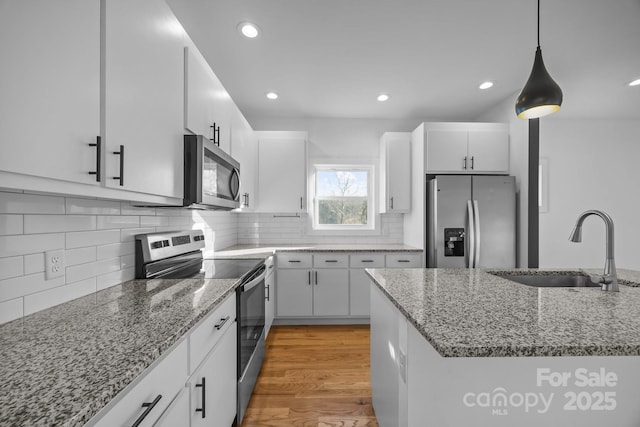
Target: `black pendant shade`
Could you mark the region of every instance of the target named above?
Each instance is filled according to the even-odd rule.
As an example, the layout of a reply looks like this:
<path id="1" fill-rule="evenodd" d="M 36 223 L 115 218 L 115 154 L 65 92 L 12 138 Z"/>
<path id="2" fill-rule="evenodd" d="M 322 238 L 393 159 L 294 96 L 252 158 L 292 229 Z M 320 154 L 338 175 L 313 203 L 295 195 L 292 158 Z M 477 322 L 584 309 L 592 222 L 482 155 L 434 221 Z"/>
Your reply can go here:
<path id="1" fill-rule="evenodd" d="M 536 51 L 535 58 L 532 70 L 528 80 L 516 101 L 516 113 L 519 118 L 528 119 L 540 117 L 553 113 L 559 110 L 562 103 L 563 95 L 560 87 L 549 74 L 545 67 L 542 56 L 540 47 L 538 46 Z"/>

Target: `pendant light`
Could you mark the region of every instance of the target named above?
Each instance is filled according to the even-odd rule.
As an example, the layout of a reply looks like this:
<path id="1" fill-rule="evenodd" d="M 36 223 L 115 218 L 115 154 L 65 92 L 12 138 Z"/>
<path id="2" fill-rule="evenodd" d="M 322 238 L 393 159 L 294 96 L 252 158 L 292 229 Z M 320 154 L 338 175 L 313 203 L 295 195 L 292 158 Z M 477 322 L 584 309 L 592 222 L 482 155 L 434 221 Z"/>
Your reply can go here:
<path id="1" fill-rule="evenodd" d="M 562 90 L 549 74 L 544 65 L 540 45 L 540 0 L 538 0 L 538 4 L 537 39 L 538 43 L 533 66 L 530 76 L 516 102 L 515 108 L 517 116 L 522 119 L 533 119 L 551 114 L 559 110 L 562 102 L 563 97 Z"/>

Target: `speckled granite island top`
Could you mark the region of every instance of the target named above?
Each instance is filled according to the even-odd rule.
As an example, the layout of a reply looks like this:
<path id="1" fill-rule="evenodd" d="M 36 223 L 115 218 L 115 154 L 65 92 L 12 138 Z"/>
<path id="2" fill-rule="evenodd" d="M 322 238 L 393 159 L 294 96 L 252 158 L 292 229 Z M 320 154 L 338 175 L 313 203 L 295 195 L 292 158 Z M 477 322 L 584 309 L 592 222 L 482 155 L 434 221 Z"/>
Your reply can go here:
<path id="1" fill-rule="evenodd" d="M 374 282 L 439 353 L 446 357 L 578 356 L 640 356 L 640 289 L 621 284 L 619 292 L 605 292 L 597 288 L 538 288 L 519 284 L 478 269 L 368 269 L 367 272 Z M 640 282 L 640 273 L 628 270 L 618 270 L 618 276 L 622 283 Z"/>
<path id="2" fill-rule="evenodd" d="M 181 338 L 186 332 L 234 291 L 237 279 L 212 280 L 198 279 L 169 280 L 131 281 L 0 326 L 0 426 L 82 426 L 156 359 Z"/>
<path id="3" fill-rule="evenodd" d="M 254 244 L 246 244 L 242 245 L 236 245 L 223 250 L 215 251 L 214 256 L 222 258 L 227 257 L 232 258 L 236 257 L 238 258 L 250 256 L 267 257 L 277 252 L 344 252 L 348 253 L 355 252 L 412 252 L 421 253 L 423 250 L 414 247 L 401 244 Z"/>

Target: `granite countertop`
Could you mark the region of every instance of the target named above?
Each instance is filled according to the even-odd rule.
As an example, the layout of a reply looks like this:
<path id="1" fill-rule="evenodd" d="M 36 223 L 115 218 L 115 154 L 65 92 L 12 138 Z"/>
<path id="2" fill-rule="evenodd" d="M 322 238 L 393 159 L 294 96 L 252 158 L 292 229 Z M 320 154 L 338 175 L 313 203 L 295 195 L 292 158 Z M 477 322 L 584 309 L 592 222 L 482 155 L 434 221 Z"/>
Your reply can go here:
<path id="1" fill-rule="evenodd" d="M 153 362 L 175 344 L 186 332 L 234 291 L 239 279 L 162 279 L 164 280 L 131 281 L 51 308 L 0 326 L 0 426 L 82 426 Z"/>
<path id="2" fill-rule="evenodd" d="M 213 252 L 214 258 L 238 258 L 257 257 L 266 258 L 277 252 L 378 252 L 412 252 L 421 253 L 423 250 L 414 247 L 401 244 L 257 244 L 253 245 L 249 244 L 237 245 Z"/>
<path id="3" fill-rule="evenodd" d="M 640 290 L 628 285 L 640 284 L 640 272 L 618 269 L 620 292 L 606 292 L 597 288 L 541 288 L 522 285 L 494 275 L 480 269 L 366 269 L 374 282 L 427 340 L 444 357 L 503 357 L 538 356 L 640 356 Z M 534 274 L 545 274 L 544 270 L 524 270 Z M 582 270 L 587 273 L 596 273 L 602 270 Z"/>

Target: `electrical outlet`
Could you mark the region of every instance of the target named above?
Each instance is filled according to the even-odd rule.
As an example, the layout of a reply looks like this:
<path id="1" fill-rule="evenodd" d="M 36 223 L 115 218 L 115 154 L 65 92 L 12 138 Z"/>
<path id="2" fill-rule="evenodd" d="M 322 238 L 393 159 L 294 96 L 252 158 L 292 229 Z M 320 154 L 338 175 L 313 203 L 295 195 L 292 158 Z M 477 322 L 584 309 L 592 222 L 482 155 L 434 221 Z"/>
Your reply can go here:
<path id="1" fill-rule="evenodd" d="M 49 251 L 45 252 L 45 276 L 46 280 L 50 280 L 55 278 L 65 276 L 65 269 L 64 250 L 56 250 L 54 251 Z"/>

